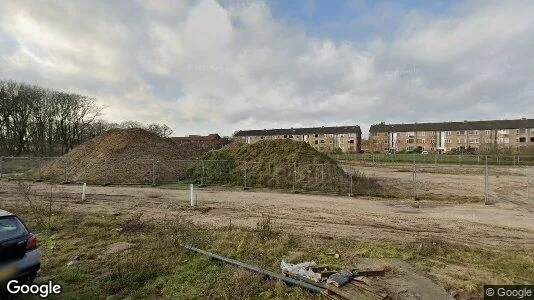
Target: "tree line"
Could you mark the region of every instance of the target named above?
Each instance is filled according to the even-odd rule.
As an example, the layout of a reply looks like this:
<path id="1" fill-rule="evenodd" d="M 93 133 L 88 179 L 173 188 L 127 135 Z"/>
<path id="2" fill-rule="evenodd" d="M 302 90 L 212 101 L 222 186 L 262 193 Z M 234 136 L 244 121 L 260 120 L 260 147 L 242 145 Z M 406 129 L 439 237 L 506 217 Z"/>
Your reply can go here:
<path id="1" fill-rule="evenodd" d="M 95 98 L 74 93 L 48 89 L 33 85 L 11 81 L 0 80 L 0 156 L 19 156 L 23 155 L 42 156 L 52 156 L 61 155 L 80 144 L 111 129 L 126 128 L 144 128 L 163 137 L 169 137 L 173 132 L 167 125 L 151 124 L 146 126 L 136 121 L 128 121 L 120 123 L 113 123 L 100 119 L 103 108 L 97 104 Z"/>

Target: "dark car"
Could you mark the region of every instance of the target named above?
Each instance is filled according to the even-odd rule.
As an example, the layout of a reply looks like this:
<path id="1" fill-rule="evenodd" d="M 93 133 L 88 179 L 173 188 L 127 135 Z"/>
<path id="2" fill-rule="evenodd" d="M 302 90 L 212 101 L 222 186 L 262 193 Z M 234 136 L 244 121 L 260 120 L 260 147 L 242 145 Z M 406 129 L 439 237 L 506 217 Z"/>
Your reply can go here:
<path id="1" fill-rule="evenodd" d="M 37 239 L 35 235 L 31 233 L 21 220 L 13 214 L 0 209 L 0 290 L 6 288 L 8 282 L 15 279 L 20 282 L 31 283 L 35 278 L 39 272 L 40 268 L 40 251 L 37 247 Z"/>

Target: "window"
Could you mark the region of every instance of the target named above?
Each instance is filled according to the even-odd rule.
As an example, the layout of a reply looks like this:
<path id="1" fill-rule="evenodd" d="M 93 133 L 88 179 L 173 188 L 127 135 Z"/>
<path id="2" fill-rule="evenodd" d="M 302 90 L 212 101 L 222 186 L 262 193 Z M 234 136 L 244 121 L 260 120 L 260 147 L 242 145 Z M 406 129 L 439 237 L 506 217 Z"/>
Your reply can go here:
<path id="1" fill-rule="evenodd" d="M 436 140 L 432 139 L 431 142 L 431 144 L 435 144 L 436 142 Z M 433 149 L 432 148 L 432 150 L 433 150 Z"/>
<path id="2" fill-rule="evenodd" d="M 27 230 L 26 229 L 19 219 L 13 216 L 7 216 L 9 217 L 4 217 L 0 219 L 0 242 L 1 242 L 27 234 Z"/>
<path id="3" fill-rule="evenodd" d="M 520 143 L 525 143 L 526 141 L 526 137 L 520 137 L 519 140 Z"/>
<path id="4" fill-rule="evenodd" d="M 485 134 L 487 135 L 491 135 L 491 130 L 485 130 Z"/>
<path id="5" fill-rule="evenodd" d="M 350 144 L 354 144 L 354 140 L 351 139 L 351 141 L 350 139 L 348 143 Z"/>
<path id="6" fill-rule="evenodd" d="M 407 132 L 407 136 L 410 137 L 414 137 L 415 136 L 415 132 Z"/>
<path id="7" fill-rule="evenodd" d="M 465 131 L 457 131 L 456 134 L 459 135 L 465 135 Z"/>
<path id="8" fill-rule="evenodd" d="M 478 130 L 471 130 L 467 133 L 470 135 L 478 135 Z"/>
<path id="9" fill-rule="evenodd" d="M 534 142 L 534 137 L 530 137 L 530 141 L 531 143 Z"/>
<path id="10" fill-rule="evenodd" d="M 509 143 L 509 140 L 511 140 L 507 137 L 501 137 L 500 139 L 499 137 L 499 142 L 502 143 Z"/>
<path id="11" fill-rule="evenodd" d="M 289 135 L 289 138 L 293 138 L 293 135 Z"/>
<path id="12" fill-rule="evenodd" d="M 320 140 L 320 143 L 325 143 L 325 140 Z"/>
<path id="13" fill-rule="evenodd" d="M 516 129 L 516 133 L 519 134 L 526 134 L 527 132 L 527 130 L 523 128 L 519 129 Z"/>
<path id="14" fill-rule="evenodd" d="M 469 143 L 472 144 L 478 144 L 478 138 L 469 138 Z"/>
<path id="15" fill-rule="evenodd" d="M 490 143 L 491 140 L 489 139 L 485 139 L 485 143 Z"/>
<path id="16" fill-rule="evenodd" d="M 426 134 L 426 132 L 422 131 L 424 132 L 419 132 L 420 137 L 421 136 L 425 136 Z"/>
<path id="17" fill-rule="evenodd" d="M 501 129 L 500 131 L 499 129 L 499 134 L 509 134 L 509 130 L 505 129 Z"/>
<path id="18" fill-rule="evenodd" d="M 447 131 L 446 134 L 447 135 L 451 135 L 451 131 Z"/>
<path id="19" fill-rule="evenodd" d="M 317 138 L 318 138 L 318 134 L 315 134 L 314 137 Z"/>
<path id="20" fill-rule="evenodd" d="M 282 136 L 285 138 L 287 138 L 287 135 Z"/>
<path id="21" fill-rule="evenodd" d="M 317 144 L 318 144 L 318 140 L 315 140 L 314 143 Z"/>
<path id="22" fill-rule="evenodd" d="M 412 144 L 410 143 L 414 143 L 414 139 L 408 139 L 407 138 L 406 143 Z"/>

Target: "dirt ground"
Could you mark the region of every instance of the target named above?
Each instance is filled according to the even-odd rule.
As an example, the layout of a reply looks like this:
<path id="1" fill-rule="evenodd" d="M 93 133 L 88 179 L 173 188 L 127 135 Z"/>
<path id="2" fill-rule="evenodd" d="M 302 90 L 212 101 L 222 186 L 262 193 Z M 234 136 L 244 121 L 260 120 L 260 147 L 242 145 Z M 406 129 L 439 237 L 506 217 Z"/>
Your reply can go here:
<path id="1" fill-rule="evenodd" d="M 498 245 L 505 244 L 511 247 L 515 245 L 530 249 L 534 247 L 534 206 L 528 203 L 498 202 L 493 205 L 486 205 L 479 203 L 455 204 L 443 204 L 435 201 L 389 200 L 368 197 L 356 198 L 337 196 L 274 193 L 262 191 L 197 190 L 198 205 L 193 208 L 189 206 L 189 191 L 147 187 L 88 186 L 86 202 L 81 202 L 81 185 L 62 185 L 57 187 L 57 205 L 66 210 L 102 213 L 107 214 L 119 213 L 124 215 L 142 213 L 144 219 L 158 219 L 182 217 L 200 225 L 215 227 L 228 226 L 231 220 L 232 226 L 254 227 L 264 213 L 272 217 L 275 228 L 294 233 L 325 237 L 348 237 L 357 240 L 390 241 L 410 242 L 428 238 L 471 245 Z M 4 182 L 0 196 L 0 206 L 23 200 L 16 183 Z M 33 188 L 38 195 L 45 195 L 51 187 L 43 183 L 34 183 Z"/>
<path id="2" fill-rule="evenodd" d="M 414 196 L 423 200 L 441 200 L 447 202 L 480 202 L 485 200 L 485 171 L 484 166 L 469 166 L 420 164 L 416 165 L 415 180 L 414 179 L 413 164 L 382 164 L 354 163 L 342 166 L 347 172 L 356 171 L 370 177 L 378 179 L 381 185 L 385 187 L 389 193 L 401 198 L 414 198 Z M 498 203 L 514 203 L 528 210 L 534 207 L 534 167 L 489 166 L 488 171 L 488 201 Z"/>

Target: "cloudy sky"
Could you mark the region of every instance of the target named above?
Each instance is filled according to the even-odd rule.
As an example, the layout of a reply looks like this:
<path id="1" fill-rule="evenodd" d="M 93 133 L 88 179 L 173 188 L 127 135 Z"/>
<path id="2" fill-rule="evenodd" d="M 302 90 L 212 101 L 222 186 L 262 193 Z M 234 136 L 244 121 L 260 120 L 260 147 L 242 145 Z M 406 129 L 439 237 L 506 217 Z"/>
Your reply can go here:
<path id="1" fill-rule="evenodd" d="M 492 1 L 376 1 L 354 0 L 339 1 L 313 0 L 292 1 L 280 0 L 197 0 L 51 1 L 0 0 L 0 79 L 11 79 L 94 96 L 105 108 L 103 117 L 111 121 L 133 120 L 165 123 L 171 126 L 177 135 L 217 133 L 228 135 L 236 130 L 307 126 L 330 126 L 359 124 L 366 133 L 370 124 L 378 122 L 414 122 L 534 117 L 534 0 Z"/>

